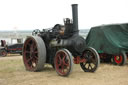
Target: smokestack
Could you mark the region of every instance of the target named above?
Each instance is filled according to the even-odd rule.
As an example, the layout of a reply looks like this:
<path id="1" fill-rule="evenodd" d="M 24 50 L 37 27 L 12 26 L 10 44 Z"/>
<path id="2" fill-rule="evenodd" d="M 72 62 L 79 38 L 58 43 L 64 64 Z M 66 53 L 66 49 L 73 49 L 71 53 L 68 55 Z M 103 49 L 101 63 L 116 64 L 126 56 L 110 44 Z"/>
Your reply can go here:
<path id="1" fill-rule="evenodd" d="M 78 4 L 72 4 L 72 11 L 73 23 L 73 28 L 74 32 L 78 32 L 79 31 L 78 28 Z"/>

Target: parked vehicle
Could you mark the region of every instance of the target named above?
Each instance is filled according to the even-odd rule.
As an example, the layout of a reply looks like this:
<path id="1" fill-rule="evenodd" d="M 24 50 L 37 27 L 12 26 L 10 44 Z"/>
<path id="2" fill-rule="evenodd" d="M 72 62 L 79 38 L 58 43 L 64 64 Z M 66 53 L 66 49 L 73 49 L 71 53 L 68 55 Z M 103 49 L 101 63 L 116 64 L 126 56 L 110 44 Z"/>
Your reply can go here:
<path id="1" fill-rule="evenodd" d="M 88 34 L 87 38 L 86 39 L 86 43 L 88 47 L 92 47 L 96 49 L 100 56 L 101 60 L 109 61 L 112 60 L 113 64 L 120 65 L 125 65 L 126 61 L 127 63 L 128 43 L 128 23 L 123 23 L 125 24 L 116 24 L 104 25 L 100 26 L 92 27 Z"/>
<path id="2" fill-rule="evenodd" d="M 11 54 L 21 54 L 22 56 L 22 51 L 23 43 L 19 43 L 8 45 L 6 45 L 6 41 L 5 40 L 1 40 L 0 54 L 0 56 L 1 56 L 5 57 L 8 53 Z"/>

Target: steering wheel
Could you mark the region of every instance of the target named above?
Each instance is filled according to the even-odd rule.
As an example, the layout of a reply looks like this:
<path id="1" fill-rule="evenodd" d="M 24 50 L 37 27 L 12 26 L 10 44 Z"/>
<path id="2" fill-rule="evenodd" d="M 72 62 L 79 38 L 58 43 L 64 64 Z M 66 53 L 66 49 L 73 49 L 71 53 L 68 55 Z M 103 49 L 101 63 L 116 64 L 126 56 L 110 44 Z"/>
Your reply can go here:
<path id="1" fill-rule="evenodd" d="M 39 29 L 35 29 L 34 31 L 33 29 L 32 35 L 35 36 L 39 34 L 40 34 L 40 30 Z"/>

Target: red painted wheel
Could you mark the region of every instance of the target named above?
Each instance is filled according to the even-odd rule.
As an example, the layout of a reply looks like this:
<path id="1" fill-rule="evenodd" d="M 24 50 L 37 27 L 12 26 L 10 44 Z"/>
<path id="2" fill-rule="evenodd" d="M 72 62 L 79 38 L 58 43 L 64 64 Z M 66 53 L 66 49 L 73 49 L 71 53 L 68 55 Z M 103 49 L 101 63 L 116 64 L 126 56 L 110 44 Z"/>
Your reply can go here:
<path id="1" fill-rule="evenodd" d="M 98 54 L 96 50 L 95 49 L 90 47 L 91 48 L 86 48 L 81 57 L 81 58 L 85 58 L 86 61 L 81 63 L 80 64 L 80 65 L 84 72 L 95 72 L 97 69 L 100 63 L 100 59 Z"/>
<path id="2" fill-rule="evenodd" d="M 114 56 L 114 59 L 117 64 L 120 64 L 121 63 L 123 59 L 121 55 L 117 56 Z"/>
<path id="3" fill-rule="evenodd" d="M 71 53 L 66 49 L 64 49 L 57 51 L 57 52 L 55 56 L 54 63 L 56 72 L 61 76 L 67 76 L 71 73 L 73 66 L 73 61 Z"/>
<path id="4" fill-rule="evenodd" d="M 113 64 L 118 65 L 122 65 L 126 64 L 127 60 L 127 57 L 125 52 L 121 53 L 123 54 L 113 56 Z"/>
<path id="5" fill-rule="evenodd" d="M 44 65 L 46 61 L 46 50 L 45 45 L 43 39 L 39 38 L 41 37 L 36 36 L 32 37 L 33 36 L 29 37 L 28 37 L 24 43 L 23 50 L 23 61 L 26 68 L 26 70 L 33 71 L 38 71 L 42 70 Z"/>

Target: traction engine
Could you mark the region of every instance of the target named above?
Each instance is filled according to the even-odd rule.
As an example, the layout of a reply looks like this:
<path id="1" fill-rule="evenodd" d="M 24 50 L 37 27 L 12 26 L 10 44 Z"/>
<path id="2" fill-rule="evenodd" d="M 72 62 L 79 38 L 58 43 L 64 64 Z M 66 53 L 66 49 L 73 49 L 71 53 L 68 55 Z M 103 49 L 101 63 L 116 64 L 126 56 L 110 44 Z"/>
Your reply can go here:
<path id="1" fill-rule="evenodd" d="M 78 24 L 78 13 L 77 4 L 73 4 L 72 6 L 72 10 L 73 20 L 72 20 L 68 18 L 64 19 L 64 25 L 58 24 L 56 24 L 53 28 L 49 29 L 44 29 L 41 31 L 37 29 L 32 32 L 32 35 L 34 36 L 28 36 L 24 43 L 23 50 L 23 60 L 26 70 L 32 71 L 37 72 L 35 71 L 40 71 L 44 69 L 44 66 L 47 62 L 47 64 L 51 64 L 52 66 L 56 71 L 58 75 L 63 76 L 68 76 L 71 72 L 73 67 L 73 63 L 77 64 L 81 64 L 80 65 L 84 72 L 95 72 L 99 65 L 100 61 L 98 54 L 94 48 L 90 47 L 86 47 L 85 39 L 81 36 L 79 35 Z"/>

